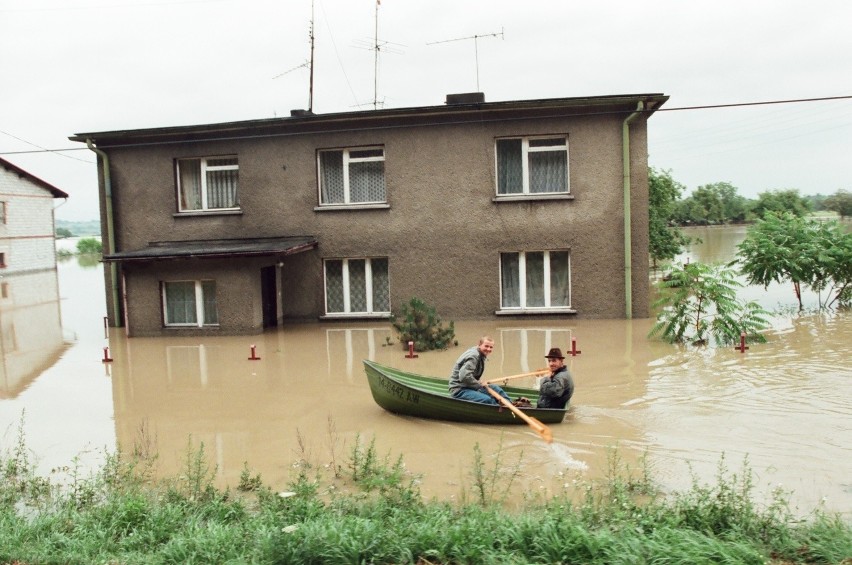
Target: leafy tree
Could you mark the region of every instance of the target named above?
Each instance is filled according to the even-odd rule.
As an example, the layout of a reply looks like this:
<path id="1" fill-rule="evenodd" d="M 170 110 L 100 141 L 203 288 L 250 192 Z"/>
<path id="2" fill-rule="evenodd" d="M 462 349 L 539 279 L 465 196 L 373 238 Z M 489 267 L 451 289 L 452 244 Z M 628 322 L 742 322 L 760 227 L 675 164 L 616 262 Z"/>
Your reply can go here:
<path id="1" fill-rule="evenodd" d="M 669 275 L 660 283 L 663 293 L 654 306 L 662 309 L 657 316 L 657 321 L 649 333 L 649 337 L 658 337 L 671 343 L 691 343 L 695 345 L 706 345 L 711 338 L 719 345 L 735 343 L 745 333 L 747 341 L 765 343 L 765 338 L 760 332 L 768 326 L 767 312 L 755 302 L 741 302 L 736 297 L 736 288 L 743 286 L 735 278 L 736 272 L 728 266 L 691 263 L 674 267 Z"/>
<path id="2" fill-rule="evenodd" d="M 73 233 L 68 229 L 63 227 L 58 227 L 55 231 L 55 235 L 59 238 L 63 238 L 72 237 Z"/>
<path id="3" fill-rule="evenodd" d="M 852 234 L 847 233 L 838 222 L 821 222 L 800 217 L 790 211 L 776 214 L 770 213 L 750 228 L 745 239 L 738 246 L 738 254 L 742 267 L 742 273 L 748 277 L 749 283 L 767 286 L 772 282 L 791 281 L 801 310 L 803 309 L 802 286 L 806 285 L 818 292 L 828 289 L 828 296 L 825 302 L 820 301 L 820 307 L 830 307 L 835 301 L 843 305 L 849 303 L 850 284 L 852 284 Z"/>
<path id="4" fill-rule="evenodd" d="M 819 211 L 826 210 L 825 202 L 828 197 L 825 195 L 819 193 L 814 195 L 809 195 L 803 196 L 808 202 L 812 211 Z"/>
<path id="5" fill-rule="evenodd" d="M 414 342 L 414 348 L 418 351 L 425 351 L 437 349 L 445 349 L 452 345 L 458 345 L 455 341 L 454 322 L 450 321 L 449 326 L 445 328 L 434 307 L 428 305 L 421 299 L 415 297 L 401 307 L 401 320 L 394 316 L 392 318 L 392 324 L 399 334 L 401 343 L 404 349 L 408 348 L 408 341 Z"/>
<path id="6" fill-rule="evenodd" d="M 749 201 L 738 194 L 738 188 L 727 182 L 718 182 L 700 186 L 695 190 L 691 196 L 679 202 L 673 213 L 673 219 L 680 224 L 695 224 L 702 225 L 745 221 L 749 208 Z"/>
<path id="7" fill-rule="evenodd" d="M 798 216 L 806 216 L 811 210 L 810 202 L 805 198 L 800 195 L 798 190 L 794 189 L 786 189 L 759 193 L 758 198 L 751 210 L 752 215 L 758 219 L 763 218 L 767 212 L 773 212 L 777 213 L 788 212 Z"/>
<path id="8" fill-rule="evenodd" d="M 102 243 L 98 240 L 94 238 L 82 238 L 77 243 L 77 249 L 78 253 L 83 254 L 99 254 L 103 252 Z"/>
<path id="9" fill-rule="evenodd" d="M 824 199 L 823 205 L 825 209 L 835 211 L 842 217 L 847 217 L 852 216 L 852 193 L 844 189 L 841 189 Z"/>
<path id="10" fill-rule="evenodd" d="M 718 224 L 744 220 L 746 215 L 747 199 L 737 194 L 737 188 L 727 182 L 718 182 L 710 184 L 699 186 L 692 195 L 705 211 L 705 218 L 712 223 Z"/>
<path id="11" fill-rule="evenodd" d="M 843 228 L 838 221 L 831 222 L 812 222 L 813 248 L 817 254 L 814 262 L 812 279 L 810 286 L 820 294 L 820 308 L 831 308 L 835 302 L 844 307 L 849 307 L 852 302 L 852 234 Z M 823 291 L 827 291 L 825 301 L 821 296 Z"/>
<path id="12" fill-rule="evenodd" d="M 678 228 L 670 226 L 678 198 L 686 187 L 673 179 L 669 170 L 657 171 L 651 167 L 649 174 L 649 219 L 650 253 L 655 270 L 658 262 L 673 259 L 690 240 Z"/>

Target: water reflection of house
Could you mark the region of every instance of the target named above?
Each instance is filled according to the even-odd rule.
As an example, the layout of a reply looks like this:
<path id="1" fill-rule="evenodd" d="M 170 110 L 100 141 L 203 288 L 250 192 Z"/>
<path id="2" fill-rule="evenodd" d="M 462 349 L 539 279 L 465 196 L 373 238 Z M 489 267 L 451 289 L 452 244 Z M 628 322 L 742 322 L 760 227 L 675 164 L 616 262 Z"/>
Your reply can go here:
<path id="1" fill-rule="evenodd" d="M 482 93 L 448 95 L 446 105 L 324 114 L 295 110 L 290 117 L 217 124 L 76 134 L 70 139 L 86 143 L 98 154 L 109 323 L 125 326 L 128 336 L 252 334 L 287 320 L 384 319 L 415 295 L 448 317 L 472 319 L 531 316 L 601 318 L 647 317 L 649 312 L 648 261 L 647 118 L 669 98 L 659 93 L 485 103 Z"/>
<path id="2" fill-rule="evenodd" d="M 5 160 L 0 157 L 0 359 L 0 398 L 14 397 L 45 369 L 55 362 L 64 348 L 61 323 L 54 237 L 53 199 L 68 197 L 66 193 Z"/>

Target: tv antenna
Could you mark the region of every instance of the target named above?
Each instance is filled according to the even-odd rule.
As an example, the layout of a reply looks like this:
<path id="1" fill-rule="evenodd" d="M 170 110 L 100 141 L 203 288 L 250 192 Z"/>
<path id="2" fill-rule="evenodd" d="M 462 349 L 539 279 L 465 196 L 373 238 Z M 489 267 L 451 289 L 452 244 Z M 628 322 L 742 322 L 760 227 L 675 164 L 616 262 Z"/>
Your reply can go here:
<path id="1" fill-rule="evenodd" d="M 374 37 L 370 40 L 357 40 L 355 46 L 359 48 L 374 51 L 374 91 L 373 108 L 376 110 L 379 104 L 378 97 L 378 65 L 380 52 L 400 54 L 404 51 L 397 48 L 405 46 L 378 39 L 378 11 L 381 0 L 376 0 L 375 10 Z"/>
<path id="2" fill-rule="evenodd" d="M 310 72 L 309 85 L 308 113 L 312 113 L 313 90 L 314 82 L 314 48 L 315 44 L 314 25 L 314 2 L 312 0 L 311 5 L 311 16 L 309 32 L 310 50 L 310 59 L 301 64 L 275 76 L 273 80 L 286 75 L 300 68 L 308 68 Z"/>
<path id="3" fill-rule="evenodd" d="M 476 75 L 476 83 L 477 91 L 480 91 L 479 76 L 478 49 L 478 38 L 499 37 L 500 39 L 504 39 L 504 28 L 502 27 L 499 33 L 480 34 L 471 36 L 430 42 L 425 45 L 432 45 L 467 40 L 473 39 L 475 51 Z"/>

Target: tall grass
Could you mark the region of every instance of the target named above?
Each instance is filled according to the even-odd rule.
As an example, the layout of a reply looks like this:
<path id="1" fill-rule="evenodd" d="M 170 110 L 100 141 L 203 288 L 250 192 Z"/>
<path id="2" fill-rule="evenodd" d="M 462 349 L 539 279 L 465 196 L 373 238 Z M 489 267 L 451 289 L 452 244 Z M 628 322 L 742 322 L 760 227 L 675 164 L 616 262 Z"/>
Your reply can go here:
<path id="1" fill-rule="evenodd" d="M 470 502 L 425 501 L 419 492 L 419 478 L 406 470 L 402 458 L 379 454 L 373 439 L 367 443 L 357 436 L 347 458 L 331 455 L 341 465 L 323 466 L 304 458 L 295 466 L 287 491 L 275 492 L 245 465 L 237 489 L 215 489 L 203 444 L 188 442 L 182 472 L 167 480 L 152 479 L 153 452 L 136 445 L 127 456 L 117 452 L 93 475 L 72 474 L 68 484 L 36 476 L 20 427 L 18 441 L 0 456 L 0 563 L 258 563 L 354 564 L 569 563 L 607 564 L 632 563 L 852 563 L 852 524 L 818 509 L 805 521 L 791 516 L 786 493 L 778 491 L 769 505 L 753 502 L 753 476 L 746 463 L 739 472 L 730 472 L 723 457 L 714 484 L 694 483 L 687 491 L 664 496 L 655 490 L 648 466 L 630 470 L 613 450 L 605 479 L 581 482 L 549 498 L 528 497 L 524 507 L 508 512 L 502 504 L 523 459 L 507 464 L 502 450 L 486 462 L 477 446 L 472 457 L 469 489 L 477 496 Z"/>

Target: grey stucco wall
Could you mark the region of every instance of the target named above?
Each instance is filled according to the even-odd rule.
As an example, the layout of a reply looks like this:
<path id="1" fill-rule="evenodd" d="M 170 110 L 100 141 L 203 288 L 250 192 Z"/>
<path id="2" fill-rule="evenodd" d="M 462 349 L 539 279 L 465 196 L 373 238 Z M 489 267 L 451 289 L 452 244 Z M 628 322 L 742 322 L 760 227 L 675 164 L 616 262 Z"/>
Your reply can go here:
<path id="1" fill-rule="evenodd" d="M 281 274 L 282 310 L 286 319 L 316 319 L 323 314 L 322 259 L 361 256 L 389 257 L 392 308 L 396 311 L 414 295 L 435 306 L 445 319 L 489 318 L 500 308 L 499 252 L 569 249 L 571 253 L 572 307 L 580 318 L 619 318 L 625 315 L 621 128 L 624 115 L 615 114 L 546 120 L 535 119 L 396 128 L 110 149 L 117 250 L 140 249 L 152 241 L 302 235 L 314 235 L 320 243 L 316 250 L 286 258 Z M 165 275 L 196 278 L 217 275 L 221 320 L 228 319 L 228 333 L 259 332 L 260 268 L 275 261 L 240 262 L 240 272 L 234 272 L 234 261 L 168 262 L 125 268 L 132 335 L 162 334 L 160 297 L 151 291 Z M 498 136 L 568 134 L 571 199 L 496 201 L 494 139 Z M 388 209 L 318 210 L 316 149 L 381 144 L 384 148 Z M 183 216 L 176 214 L 175 158 L 238 154 L 241 215 Z M 631 125 L 633 316 L 648 316 L 648 274 L 647 149 L 645 123 L 641 118 Z M 238 286 L 231 297 L 230 282 Z"/>

